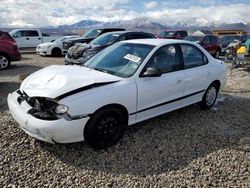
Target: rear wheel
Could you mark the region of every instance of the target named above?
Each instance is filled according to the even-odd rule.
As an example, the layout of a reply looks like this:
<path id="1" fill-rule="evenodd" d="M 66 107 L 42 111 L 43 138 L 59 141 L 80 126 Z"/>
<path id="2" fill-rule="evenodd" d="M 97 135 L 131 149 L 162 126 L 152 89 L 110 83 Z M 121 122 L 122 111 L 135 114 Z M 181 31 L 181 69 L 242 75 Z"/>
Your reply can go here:
<path id="1" fill-rule="evenodd" d="M 210 85 L 206 91 L 203 97 L 201 102 L 199 104 L 202 109 L 207 109 L 211 108 L 214 104 L 217 98 L 219 88 L 218 87 L 215 83 L 214 83 Z"/>
<path id="2" fill-rule="evenodd" d="M 3 54 L 0 54 L 0 69 L 7 69 L 10 65 L 10 59 L 7 55 Z"/>
<path id="3" fill-rule="evenodd" d="M 124 131 L 125 127 L 125 122 L 124 117 L 121 111 L 115 108 L 109 108 L 100 111 L 95 114 L 94 115 L 87 124 L 84 130 L 84 138 L 86 143 L 95 149 L 103 149 L 113 145 L 120 139 Z"/>
<path id="4" fill-rule="evenodd" d="M 54 48 L 52 51 L 52 56 L 57 57 L 61 56 L 62 55 L 62 51 L 58 48 Z"/>

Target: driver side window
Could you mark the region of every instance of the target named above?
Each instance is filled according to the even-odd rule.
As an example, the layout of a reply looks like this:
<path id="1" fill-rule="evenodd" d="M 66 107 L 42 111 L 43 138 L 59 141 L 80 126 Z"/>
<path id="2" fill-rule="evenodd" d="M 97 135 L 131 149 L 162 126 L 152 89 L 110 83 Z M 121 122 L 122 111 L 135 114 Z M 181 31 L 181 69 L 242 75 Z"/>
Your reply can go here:
<path id="1" fill-rule="evenodd" d="M 13 36 L 15 38 L 19 38 L 23 35 L 21 35 L 21 31 L 16 32 Z"/>
<path id="2" fill-rule="evenodd" d="M 156 51 L 147 64 L 145 68 L 152 67 L 160 70 L 162 74 L 176 71 L 182 69 L 182 67 L 183 67 L 181 63 L 180 58 L 178 51 L 178 48 L 174 45 L 168 45 L 163 47 L 162 47 Z"/>

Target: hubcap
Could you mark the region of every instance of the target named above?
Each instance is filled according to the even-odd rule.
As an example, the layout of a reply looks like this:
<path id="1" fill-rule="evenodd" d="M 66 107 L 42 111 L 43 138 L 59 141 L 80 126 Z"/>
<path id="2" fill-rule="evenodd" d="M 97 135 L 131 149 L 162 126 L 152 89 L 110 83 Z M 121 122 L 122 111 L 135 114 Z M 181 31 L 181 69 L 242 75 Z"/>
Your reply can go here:
<path id="1" fill-rule="evenodd" d="M 117 131 L 118 125 L 118 120 L 117 122 L 116 118 L 112 117 L 104 117 L 100 122 L 98 126 L 97 127 L 97 131 L 99 136 L 106 138 L 110 137 Z"/>
<path id="2" fill-rule="evenodd" d="M 3 69 L 7 67 L 9 63 L 8 59 L 6 57 L 2 56 L 0 56 L 0 69 Z"/>
<path id="3" fill-rule="evenodd" d="M 215 101 L 217 92 L 215 87 L 210 87 L 207 92 L 206 98 L 206 102 L 208 106 L 212 105 L 214 102 Z"/>

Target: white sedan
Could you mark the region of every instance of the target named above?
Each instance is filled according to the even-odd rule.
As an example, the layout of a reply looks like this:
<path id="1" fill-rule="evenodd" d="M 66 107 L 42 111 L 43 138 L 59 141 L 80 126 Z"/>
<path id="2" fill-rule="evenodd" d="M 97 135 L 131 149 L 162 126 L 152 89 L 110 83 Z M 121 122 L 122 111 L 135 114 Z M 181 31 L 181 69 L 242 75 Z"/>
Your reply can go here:
<path id="1" fill-rule="evenodd" d="M 142 39 L 120 42 L 112 45 L 96 55 L 83 65 L 53 65 L 38 71 L 26 78 L 21 85 L 20 89 L 8 95 L 8 104 L 11 113 L 22 129 L 31 136 L 37 139 L 52 143 L 66 143 L 84 141 L 94 148 L 99 149 L 113 145 L 118 141 L 127 125 L 131 125 L 148 119 L 198 102 L 202 108 L 208 109 L 215 103 L 218 93 L 225 83 L 226 77 L 226 66 L 223 62 L 213 58 L 207 51 L 197 44 L 186 41 L 174 40 Z"/>
<path id="2" fill-rule="evenodd" d="M 44 56 L 48 56 L 46 55 L 51 56 L 49 55 L 54 56 L 59 56 L 63 55 L 63 49 L 62 51 L 63 44 L 63 40 L 73 38 L 79 37 L 77 36 L 64 36 L 62 37 L 61 37 L 53 41 L 41 44 L 39 44 L 36 48 L 36 53 L 39 55 Z"/>

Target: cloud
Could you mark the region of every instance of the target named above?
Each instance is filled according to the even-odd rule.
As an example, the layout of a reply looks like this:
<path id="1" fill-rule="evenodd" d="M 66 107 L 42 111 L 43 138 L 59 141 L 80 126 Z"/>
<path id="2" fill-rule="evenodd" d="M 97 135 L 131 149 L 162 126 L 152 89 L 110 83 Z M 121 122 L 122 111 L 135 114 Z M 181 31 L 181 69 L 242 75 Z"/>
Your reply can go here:
<path id="1" fill-rule="evenodd" d="M 144 5 L 146 9 L 154 9 L 158 7 L 158 3 L 156 1 L 152 1 L 148 3 L 145 3 Z"/>
<path id="2" fill-rule="evenodd" d="M 147 3 L 144 1 L 139 1 L 135 3 L 131 0 L 93 0 L 89 1 L 77 0 L 45 0 L 41 1 L 27 0 L 1 0 L 0 13 L 0 27 L 9 27 L 13 26 L 24 27 L 30 26 L 34 27 L 49 26 L 53 26 L 65 24 L 72 24 L 85 19 L 104 21 L 129 20 L 140 17 L 146 17 L 158 22 L 165 24 L 187 21 L 192 22 L 195 18 L 195 21 L 204 24 L 211 22 L 249 22 L 250 18 L 250 14 L 245 10 L 250 10 L 250 3 L 243 3 L 244 0 L 238 0 L 242 4 L 236 3 L 236 0 L 229 0 L 226 5 L 223 0 L 212 0 L 210 4 L 204 0 L 197 0 L 195 5 L 193 0 L 181 1 L 170 0 L 166 1 L 151 1 Z M 229 1 L 235 1 L 234 4 L 230 4 Z"/>
<path id="3" fill-rule="evenodd" d="M 248 23 L 250 19 L 250 15 L 249 14 L 246 10 L 250 10 L 250 5 L 241 4 L 237 4 L 235 5 L 209 6 L 201 8 L 202 7 L 191 7 L 187 9 L 179 8 L 181 9 L 168 8 L 156 11 L 150 11 L 143 15 L 146 17 L 152 18 L 152 19 L 161 23 L 168 24 L 179 22 L 188 21 L 192 22 L 192 20 L 200 21 L 201 24 L 205 24 L 209 22 L 224 23 L 237 23 L 241 22 Z"/>

